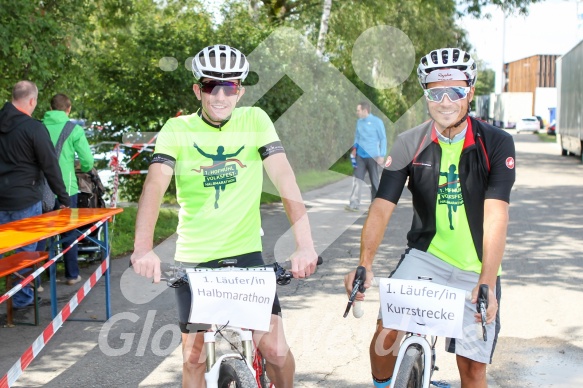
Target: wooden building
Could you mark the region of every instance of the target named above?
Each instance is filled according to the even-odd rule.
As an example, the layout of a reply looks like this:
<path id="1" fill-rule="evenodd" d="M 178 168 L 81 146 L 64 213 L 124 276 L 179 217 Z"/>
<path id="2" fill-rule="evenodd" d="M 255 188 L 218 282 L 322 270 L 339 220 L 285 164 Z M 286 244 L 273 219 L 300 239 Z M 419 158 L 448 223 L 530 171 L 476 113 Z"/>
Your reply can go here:
<path id="1" fill-rule="evenodd" d="M 537 87 L 556 87 L 555 76 L 556 60 L 560 55 L 535 55 L 522 59 L 504 64 L 504 68 L 506 83 L 505 82 L 504 92 L 530 92 L 534 93 Z"/>
<path id="2" fill-rule="evenodd" d="M 533 94 L 532 111 L 536 115 L 537 97 L 536 88 L 556 88 L 556 82 L 555 76 L 556 70 L 556 60 L 560 55 L 534 55 L 532 56 L 504 64 L 505 81 L 504 92 L 529 92 Z M 539 111 L 539 115 L 542 115 Z"/>

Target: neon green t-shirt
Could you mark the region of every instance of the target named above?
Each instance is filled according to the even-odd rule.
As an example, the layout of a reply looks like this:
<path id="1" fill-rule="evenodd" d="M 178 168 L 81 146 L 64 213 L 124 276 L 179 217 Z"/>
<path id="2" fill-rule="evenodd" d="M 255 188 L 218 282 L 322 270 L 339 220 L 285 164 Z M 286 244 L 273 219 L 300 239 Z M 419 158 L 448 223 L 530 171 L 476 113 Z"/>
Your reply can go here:
<path id="1" fill-rule="evenodd" d="M 177 200 L 180 206 L 177 243 L 175 260 L 198 263 L 262 250 L 260 235 L 261 224 L 259 207 L 263 178 L 263 166 L 259 148 L 279 140 L 272 121 L 262 109 L 253 107 L 244 107 L 234 109 L 230 120 L 219 129 L 207 124 L 196 114 L 169 119 L 160 132 L 156 141 L 155 153 L 168 155 L 176 160 L 174 173 L 176 182 Z"/>
<path id="2" fill-rule="evenodd" d="M 476 252 L 468 222 L 460 183 L 458 166 L 464 142 L 463 140 L 451 144 L 440 141 L 442 153 L 440 168 L 440 173 L 436 209 L 436 233 L 429 246 L 428 252 L 450 264 L 463 270 L 480 273 L 482 265 Z"/>

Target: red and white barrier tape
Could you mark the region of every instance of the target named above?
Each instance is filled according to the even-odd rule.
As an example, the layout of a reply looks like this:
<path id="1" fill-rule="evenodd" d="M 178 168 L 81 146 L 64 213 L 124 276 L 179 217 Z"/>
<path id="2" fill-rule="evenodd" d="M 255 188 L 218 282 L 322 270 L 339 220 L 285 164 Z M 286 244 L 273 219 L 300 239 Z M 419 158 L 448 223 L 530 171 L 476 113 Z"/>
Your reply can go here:
<path id="1" fill-rule="evenodd" d="M 148 170 L 124 170 L 117 172 L 121 175 L 132 175 L 143 174 L 147 174 L 148 172 Z"/>
<path id="2" fill-rule="evenodd" d="M 91 227 L 84 233 L 71 243 L 72 244 L 62 251 L 62 252 L 46 262 L 43 266 L 39 268 L 29 275 L 25 277 L 22 281 L 10 290 L 0 297 L 0 304 L 7 300 L 24 287 L 31 282 L 55 262 L 81 240 L 90 234 L 98 228 L 109 219 L 105 218 L 95 224 Z"/>
<path id="3" fill-rule="evenodd" d="M 155 145 L 153 144 L 152 144 L 156 139 L 158 135 L 158 133 L 151 138 L 148 142 L 144 144 L 142 148 L 138 150 L 138 152 L 131 157 L 130 160 L 131 161 L 134 159 L 143 152 L 146 151 L 148 147 Z"/>
<path id="4" fill-rule="evenodd" d="M 109 267 L 110 259 L 108 255 L 106 258 L 96 270 L 53 320 L 45 329 L 42 334 L 38 336 L 31 346 L 26 350 L 20 358 L 0 380 L 0 388 L 8 388 L 12 386 L 22 374 L 25 370 L 59 329 L 98 281 Z"/>
<path id="5" fill-rule="evenodd" d="M 114 174 L 113 185 L 113 190 L 110 199 L 110 208 L 116 207 L 118 187 L 119 185 L 119 171 L 123 170 L 120 165 L 119 156 L 119 143 L 114 147 L 114 151 L 116 151 L 116 156 L 112 156 L 109 165 L 111 169 Z"/>

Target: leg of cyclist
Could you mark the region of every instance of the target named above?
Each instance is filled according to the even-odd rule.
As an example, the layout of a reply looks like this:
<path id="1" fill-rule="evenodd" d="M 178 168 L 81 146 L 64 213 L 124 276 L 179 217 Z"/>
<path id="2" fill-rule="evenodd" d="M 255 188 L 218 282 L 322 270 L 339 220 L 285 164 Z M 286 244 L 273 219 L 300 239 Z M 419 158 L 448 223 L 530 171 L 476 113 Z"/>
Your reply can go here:
<path id="1" fill-rule="evenodd" d="M 457 355 L 456 358 L 458 367 L 460 374 L 462 388 L 487 388 L 486 369 L 486 364 L 484 363 L 478 362 L 462 356 Z"/>
<path id="2" fill-rule="evenodd" d="M 389 386 L 390 380 L 392 376 L 398 353 L 399 345 L 404 334 L 394 330 L 383 328 L 381 319 L 377 320 L 376 330 L 370 345 L 370 350 L 371 372 L 376 386 L 379 387 Z"/>
<path id="3" fill-rule="evenodd" d="M 183 372 L 182 387 L 185 388 L 201 388 L 206 386 L 204 375 L 206 370 L 206 366 L 205 362 L 206 356 L 204 353 L 204 332 L 197 332 L 193 333 L 182 333 Z"/>
<path id="4" fill-rule="evenodd" d="M 295 370 L 295 361 L 284 334 L 282 318 L 279 315 L 271 314 L 270 332 L 262 332 L 258 331 L 254 332 L 254 340 L 267 363 L 267 374 L 273 384 L 278 388 L 282 388 L 293 387 L 293 382 Z"/>

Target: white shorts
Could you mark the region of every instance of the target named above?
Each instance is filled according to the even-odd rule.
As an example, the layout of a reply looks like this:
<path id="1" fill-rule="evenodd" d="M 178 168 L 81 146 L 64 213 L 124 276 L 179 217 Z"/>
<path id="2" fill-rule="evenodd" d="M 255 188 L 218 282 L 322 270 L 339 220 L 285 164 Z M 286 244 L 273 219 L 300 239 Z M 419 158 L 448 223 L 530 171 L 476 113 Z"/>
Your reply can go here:
<path id="1" fill-rule="evenodd" d="M 402 257 L 397 267 L 391 274 L 391 278 L 407 280 L 417 280 L 421 277 L 425 277 L 438 284 L 470 291 L 477 285 L 479 277 L 478 273 L 460 270 L 429 253 L 414 249 L 409 249 Z M 496 320 L 487 326 L 487 341 L 483 341 L 482 328 L 480 323 L 475 322 L 476 305 L 467 300 L 465 306 L 463 334 L 463 339 L 446 338 L 446 351 L 483 363 L 491 363 L 500 327 L 500 309 L 498 309 Z M 498 276 L 496 289 L 494 291 L 500 307 L 500 279 Z M 379 320 L 381 315 L 379 310 Z"/>

